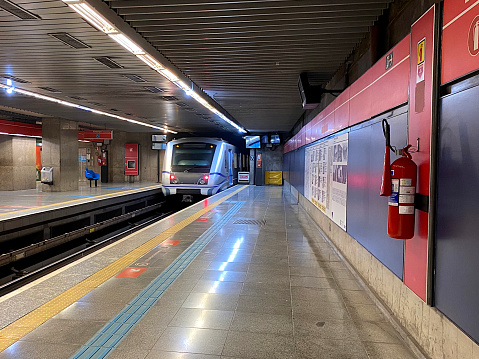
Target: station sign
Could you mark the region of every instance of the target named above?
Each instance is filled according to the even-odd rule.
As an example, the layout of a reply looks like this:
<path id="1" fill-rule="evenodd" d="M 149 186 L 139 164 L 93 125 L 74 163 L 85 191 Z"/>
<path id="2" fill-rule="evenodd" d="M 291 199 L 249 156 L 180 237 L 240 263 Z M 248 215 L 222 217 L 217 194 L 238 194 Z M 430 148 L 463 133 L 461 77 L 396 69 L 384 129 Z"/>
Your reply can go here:
<path id="1" fill-rule="evenodd" d="M 85 130 L 83 131 L 78 131 L 78 138 L 79 140 L 96 142 L 100 142 L 104 140 L 112 140 L 113 138 L 113 131 L 109 130 Z"/>
<path id="2" fill-rule="evenodd" d="M 238 172 L 238 182 L 245 183 L 249 183 L 250 175 L 250 173 L 248 172 Z"/>

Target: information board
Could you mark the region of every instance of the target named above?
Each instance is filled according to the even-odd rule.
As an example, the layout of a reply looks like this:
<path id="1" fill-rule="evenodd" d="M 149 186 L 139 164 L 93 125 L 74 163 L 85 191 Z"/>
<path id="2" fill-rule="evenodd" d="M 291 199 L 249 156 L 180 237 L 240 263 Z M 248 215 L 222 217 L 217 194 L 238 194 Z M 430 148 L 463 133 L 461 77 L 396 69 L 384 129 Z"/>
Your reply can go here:
<path id="1" fill-rule="evenodd" d="M 349 134 L 348 133 L 337 136 L 330 137 L 310 146 L 305 149 L 305 197 L 309 200 L 340 227 L 344 230 L 346 229 L 347 178 L 348 148 L 348 140 Z"/>

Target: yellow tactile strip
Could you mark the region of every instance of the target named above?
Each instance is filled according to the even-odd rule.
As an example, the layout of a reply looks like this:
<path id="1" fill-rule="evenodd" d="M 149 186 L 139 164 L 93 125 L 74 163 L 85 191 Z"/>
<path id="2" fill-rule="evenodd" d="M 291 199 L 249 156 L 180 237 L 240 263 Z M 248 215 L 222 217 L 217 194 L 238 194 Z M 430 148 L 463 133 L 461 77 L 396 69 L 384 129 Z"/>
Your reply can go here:
<path id="1" fill-rule="evenodd" d="M 87 294 L 92 290 L 122 270 L 171 236 L 187 226 L 207 212 L 238 193 L 248 186 L 242 186 L 242 187 L 199 211 L 156 236 L 150 240 L 84 280 L 26 315 L 0 330 L 0 351 L 4 350 L 30 332 Z"/>
<path id="2" fill-rule="evenodd" d="M 123 195 L 139 192 L 146 190 L 146 189 L 161 188 L 161 185 L 153 185 L 155 186 L 141 187 L 136 189 L 124 191 L 121 191 L 94 196 L 89 197 L 87 200 L 90 201 L 100 198 L 114 196 L 122 194 Z M 21 210 L 2 213 L 0 213 L 0 217 L 5 215 L 14 214 L 27 211 L 34 211 L 40 209 L 74 203 L 77 202 L 85 201 L 85 198 L 78 199 L 62 202 L 36 207 L 24 209 Z"/>

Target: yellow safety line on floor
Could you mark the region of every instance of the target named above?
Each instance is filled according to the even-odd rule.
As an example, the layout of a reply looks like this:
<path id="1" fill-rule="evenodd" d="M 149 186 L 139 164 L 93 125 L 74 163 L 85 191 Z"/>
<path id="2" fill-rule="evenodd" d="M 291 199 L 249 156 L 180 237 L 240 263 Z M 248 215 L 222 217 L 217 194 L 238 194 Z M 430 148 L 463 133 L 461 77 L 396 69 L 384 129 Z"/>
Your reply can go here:
<path id="1" fill-rule="evenodd" d="M 4 350 L 30 332 L 87 294 L 92 290 L 118 273 L 174 234 L 187 226 L 207 212 L 238 193 L 249 186 L 245 185 L 233 192 L 199 211 L 156 236 L 150 240 L 84 280 L 31 312 L 0 330 L 0 351 Z"/>
<path id="2" fill-rule="evenodd" d="M 137 192 L 140 190 L 149 189 L 154 188 L 161 187 L 161 185 L 153 185 L 155 186 L 142 187 L 136 188 L 138 189 L 116 192 L 111 193 L 95 196 L 89 197 L 88 199 L 82 198 L 79 199 L 56 203 L 42 206 L 29 208 L 21 210 L 8 212 L 4 213 L 0 213 L 0 217 L 3 216 L 16 213 L 27 211 L 31 211 L 50 207 L 57 206 L 70 203 L 78 202 L 82 201 L 86 201 L 90 202 L 91 200 L 103 197 L 114 196 L 120 194 L 125 194 L 130 193 Z"/>

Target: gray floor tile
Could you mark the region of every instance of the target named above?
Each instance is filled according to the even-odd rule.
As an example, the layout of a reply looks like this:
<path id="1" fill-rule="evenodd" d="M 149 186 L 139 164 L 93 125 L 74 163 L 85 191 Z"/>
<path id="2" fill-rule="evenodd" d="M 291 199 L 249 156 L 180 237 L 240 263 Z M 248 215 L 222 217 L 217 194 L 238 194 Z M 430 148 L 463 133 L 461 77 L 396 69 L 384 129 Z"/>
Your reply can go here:
<path id="1" fill-rule="evenodd" d="M 235 310 L 239 297 L 239 295 L 227 294 L 221 294 L 199 293 L 191 293 L 182 305 L 182 307 L 187 308 L 205 309 L 216 310 L 224 310 L 228 311 Z"/>
<path id="2" fill-rule="evenodd" d="M 248 272 L 246 278 L 245 277 L 245 282 L 259 282 L 263 283 L 265 282 L 269 284 L 275 284 L 282 285 L 286 287 L 289 286 L 290 282 L 290 277 L 285 275 L 272 275 L 272 273 L 264 272 Z"/>
<path id="3" fill-rule="evenodd" d="M 404 345 L 396 344 L 378 343 L 366 342 L 364 345 L 368 354 L 370 359 L 416 359 L 416 356 L 411 353 L 408 348 Z"/>
<path id="4" fill-rule="evenodd" d="M 244 281 L 246 277 L 246 272 L 224 271 L 219 271 L 209 270 L 205 272 L 201 278 L 203 280 L 223 281 L 228 282 L 230 281 L 235 282 L 244 282 Z"/>
<path id="5" fill-rule="evenodd" d="M 269 296 L 261 296 L 257 295 L 253 296 L 245 295 L 240 295 L 237 305 L 236 311 L 254 313 L 265 313 L 272 314 L 291 315 L 292 311 L 291 305 L 291 301 L 288 299 L 280 299 Z"/>
<path id="6" fill-rule="evenodd" d="M 195 328 L 220 329 L 226 330 L 229 328 L 234 315 L 234 311 L 207 310 L 203 309 L 182 308 L 177 313 L 168 326 Z"/>
<path id="7" fill-rule="evenodd" d="M 224 346 L 228 331 L 219 330 L 192 328 L 168 327 L 153 348 L 152 351 L 171 351 L 191 353 L 206 354 L 220 355 Z"/>
<path id="8" fill-rule="evenodd" d="M 360 339 L 364 341 L 382 343 L 398 344 L 402 344 L 402 340 L 396 331 L 389 322 L 370 322 L 364 321 L 362 322 L 356 323 L 357 328 Z"/>
<path id="9" fill-rule="evenodd" d="M 342 303 L 343 299 L 338 291 L 334 289 L 327 289 L 329 288 L 323 289 L 316 288 L 298 287 L 291 287 L 291 293 L 293 301 L 300 300 L 308 301 L 313 302 L 331 302 Z"/>
<path id="10" fill-rule="evenodd" d="M 267 283 L 249 282 L 245 282 L 241 291 L 241 295 L 264 296 L 268 296 L 273 299 L 277 299 L 290 301 L 291 299 L 290 284 Z"/>
<path id="11" fill-rule="evenodd" d="M 115 349 L 108 357 L 108 359 L 144 359 L 148 356 L 149 350 L 140 349 L 136 347 L 128 347 L 130 348 Z"/>
<path id="12" fill-rule="evenodd" d="M 291 266 L 290 268 L 290 272 L 292 276 L 306 276 L 313 277 L 332 278 L 333 276 L 332 272 L 328 269 L 327 268 L 315 267 L 305 267 Z"/>
<path id="13" fill-rule="evenodd" d="M 257 333 L 266 333 L 287 336 L 293 336 L 293 330 L 291 314 L 286 315 L 259 313 L 250 313 L 237 311 L 231 324 L 231 330 L 236 331 L 243 331 Z"/>
<path id="14" fill-rule="evenodd" d="M 352 305 L 357 304 L 374 305 L 374 303 L 367 293 L 363 290 L 364 291 L 353 291 L 343 290 L 342 289 L 341 294 L 345 302 Z"/>
<path id="15" fill-rule="evenodd" d="M 208 269 L 209 270 L 225 271 L 246 272 L 247 272 L 249 267 L 249 263 L 240 263 L 224 262 L 226 261 L 220 262 L 214 261 L 209 264 Z"/>
<path id="16" fill-rule="evenodd" d="M 336 282 L 341 289 L 353 291 L 361 291 L 365 289 L 359 284 L 357 280 L 353 279 L 350 279 L 336 278 Z"/>
<path id="17" fill-rule="evenodd" d="M 151 351 L 147 357 L 145 358 L 148 359 L 221 359 L 221 357 L 219 356 L 214 355 L 196 354 L 176 352 L 155 351 Z"/>
<path id="18" fill-rule="evenodd" d="M 29 342 L 20 340 L 0 353 L 0 359 L 17 359 L 21 358 L 48 359 L 63 359 L 68 358 L 74 354 L 81 346 L 80 345 L 64 344 L 57 344 L 38 342 Z"/>
<path id="19" fill-rule="evenodd" d="M 40 325 L 40 326 L 22 338 L 22 341 L 38 341 L 46 343 L 69 344 L 83 345 L 86 342 L 99 330 L 105 325 L 104 321 L 82 320 L 52 319 Z"/>
<path id="20" fill-rule="evenodd" d="M 288 336 L 282 336 L 270 334 L 262 334 L 243 332 L 229 331 L 227 339 L 222 354 L 225 356 L 230 356 L 244 358 L 283 359 L 294 358 L 294 342 L 292 338 Z"/>
<path id="21" fill-rule="evenodd" d="M 302 339 L 296 339 L 296 347 L 298 358 L 323 359 L 368 359 L 368 355 L 364 347 L 360 341 L 352 341 L 314 338 L 314 340 Z"/>
<path id="22" fill-rule="evenodd" d="M 386 319 L 380 310 L 374 305 L 370 305 L 354 304 L 352 305 L 348 304 L 348 309 L 354 321 L 359 322 L 365 321 L 378 322 L 385 322 Z"/>
<path id="23" fill-rule="evenodd" d="M 192 292 L 205 293 L 233 294 L 240 294 L 243 284 L 244 283 L 239 282 L 235 282 L 207 280 L 200 280 L 197 284 L 192 290 Z"/>
<path id="24" fill-rule="evenodd" d="M 313 314 L 303 315 L 295 314 L 293 322 L 294 322 L 295 337 L 313 340 L 315 338 L 359 341 L 360 339 L 357 329 L 353 321 L 349 320 L 325 320 L 319 317 L 320 315 Z"/>
<path id="25" fill-rule="evenodd" d="M 125 305 L 121 303 L 109 303 L 106 305 L 102 303 L 76 302 L 52 318 L 57 319 L 85 320 L 106 321 L 111 319 L 123 309 Z"/>
<path id="26" fill-rule="evenodd" d="M 170 308 L 169 310 L 175 309 L 179 309 L 190 293 L 191 292 L 185 291 L 174 291 L 166 290 L 166 291 L 160 298 L 155 306 L 158 306 L 166 308 Z"/>
<path id="27" fill-rule="evenodd" d="M 324 302 L 317 302 L 305 301 L 293 300 L 293 318 L 296 319 L 296 316 L 313 316 L 319 320 L 317 321 L 338 320 L 351 320 L 351 316 L 342 303 Z"/>
<path id="28" fill-rule="evenodd" d="M 333 289 L 338 288 L 333 278 L 310 277 L 304 276 L 291 276 L 291 287 L 304 287 L 311 288 L 326 289 L 328 288 Z"/>

